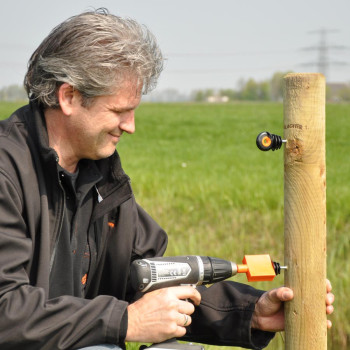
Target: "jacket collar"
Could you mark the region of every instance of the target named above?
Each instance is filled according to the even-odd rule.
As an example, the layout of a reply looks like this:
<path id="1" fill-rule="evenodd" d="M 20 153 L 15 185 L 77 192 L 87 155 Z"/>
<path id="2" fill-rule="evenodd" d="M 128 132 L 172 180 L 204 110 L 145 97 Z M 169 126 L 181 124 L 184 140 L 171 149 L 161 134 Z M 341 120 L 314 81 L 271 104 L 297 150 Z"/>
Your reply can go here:
<path id="1" fill-rule="evenodd" d="M 53 148 L 49 147 L 49 141 L 44 113 L 43 109 L 35 102 L 31 101 L 29 106 L 31 113 L 25 114 L 26 121 L 36 143 L 43 160 L 50 163 L 54 161 L 57 165 L 59 160 L 56 152 Z M 104 195 L 107 195 L 117 187 L 130 180 L 123 170 L 118 152 L 116 150 L 110 157 L 96 161 L 92 160 L 83 160 L 86 162 L 91 163 L 92 166 L 96 166 L 104 178 L 99 182 L 99 186 Z"/>
<path id="2" fill-rule="evenodd" d="M 36 102 L 31 101 L 29 105 L 30 111 L 31 113 L 25 115 L 26 121 L 30 131 L 42 157 L 45 162 L 52 160 L 55 160 L 55 162 L 58 162 L 58 156 L 56 152 L 53 148 L 49 147 L 49 141 L 44 113 L 44 112 L 39 106 Z"/>

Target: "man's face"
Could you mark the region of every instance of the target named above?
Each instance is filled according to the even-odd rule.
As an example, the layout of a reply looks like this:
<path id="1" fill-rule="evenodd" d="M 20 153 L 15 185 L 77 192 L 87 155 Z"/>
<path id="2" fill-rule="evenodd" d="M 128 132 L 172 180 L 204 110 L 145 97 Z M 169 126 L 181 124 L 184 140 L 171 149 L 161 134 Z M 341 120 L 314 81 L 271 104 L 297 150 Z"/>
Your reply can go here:
<path id="1" fill-rule="evenodd" d="M 70 141 L 72 149 L 78 161 L 83 158 L 96 160 L 108 157 L 113 154 L 123 132 L 131 134 L 135 132 L 135 126 L 134 113 L 141 100 L 141 88 L 132 81 L 125 81 L 118 90 L 118 92 L 112 95 L 100 96 L 95 98 L 91 106 L 87 107 L 83 107 L 78 99 L 76 99 L 73 112 L 69 119 L 69 128 L 71 131 Z"/>

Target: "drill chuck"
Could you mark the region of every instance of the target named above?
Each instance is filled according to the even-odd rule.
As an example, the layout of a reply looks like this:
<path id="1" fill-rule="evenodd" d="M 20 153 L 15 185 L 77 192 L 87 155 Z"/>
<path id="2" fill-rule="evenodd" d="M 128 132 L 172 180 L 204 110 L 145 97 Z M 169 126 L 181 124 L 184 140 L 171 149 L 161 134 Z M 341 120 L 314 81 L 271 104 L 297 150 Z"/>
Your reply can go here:
<path id="1" fill-rule="evenodd" d="M 204 270 L 204 277 L 201 284 L 211 284 L 220 281 L 224 280 L 231 277 L 237 273 L 237 265 L 229 261 L 217 258 L 210 257 L 206 256 L 201 256 L 199 257 L 202 261 Z"/>

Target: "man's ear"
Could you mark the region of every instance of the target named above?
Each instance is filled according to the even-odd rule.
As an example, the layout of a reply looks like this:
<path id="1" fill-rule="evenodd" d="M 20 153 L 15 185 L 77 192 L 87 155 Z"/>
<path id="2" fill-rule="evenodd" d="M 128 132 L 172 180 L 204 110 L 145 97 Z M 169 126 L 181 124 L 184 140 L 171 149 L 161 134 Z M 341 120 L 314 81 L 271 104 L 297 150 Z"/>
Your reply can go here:
<path id="1" fill-rule="evenodd" d="M 67 83 L 63 83 L 59 88 L 57 94 L 59 104 L 64 115 L 69 116 L 71 115 L 73 107 L 74 97 L 74 89 L 71 85 Z"/>

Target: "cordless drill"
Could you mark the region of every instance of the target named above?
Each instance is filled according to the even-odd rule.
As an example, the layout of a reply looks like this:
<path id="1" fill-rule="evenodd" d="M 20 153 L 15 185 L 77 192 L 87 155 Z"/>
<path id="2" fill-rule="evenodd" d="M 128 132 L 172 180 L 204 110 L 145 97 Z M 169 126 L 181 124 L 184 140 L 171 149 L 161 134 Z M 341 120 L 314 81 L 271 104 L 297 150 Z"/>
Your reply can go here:
<path id="1" fill-rule="evenodd" d="M 246 255 L 240 265 L 226 260 L 206 256 L 188 255 L 189 256 L 161 257 L 135 260 L 131 266 L 131 285 L 135 291 L 148 292 L 162 288 L 181 285 L 203 285 L 210 284 L 224 280 L 233 276 L 239 273 L 246 273 L 248 281 L 270 281 L 286 267 L 272 261 L 269 255 Z M 153 344 L 149 347 L 142 346 L 140 349 L 151 350 L 204 350 L 203 346 L 190 343 L 186 344 L 177 342 L 175 338 L 158 344 Z"/>
<path id="2" fill-rule="evenodd" d="M 265 255 L 246 255 L 243 260 L 243 264 L 237 264 L 233 262 L 222 259 L 212 257 L 192 255 L 171 257 L 161 257 L 135 260 L 131 266 L 131 285 L 135 291 L 148 292 L 162 288 L 180 285 L 203 285 L 210 284 L 224 280 L 233 276 L 239 273 L 246 273 L 248 281 L 272 281 L 276 275 L 280 273 L 281 269 L 287 268 L 271 260 L 270 255 Z"/>

